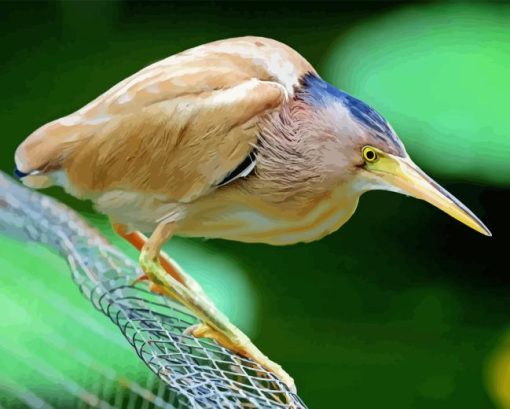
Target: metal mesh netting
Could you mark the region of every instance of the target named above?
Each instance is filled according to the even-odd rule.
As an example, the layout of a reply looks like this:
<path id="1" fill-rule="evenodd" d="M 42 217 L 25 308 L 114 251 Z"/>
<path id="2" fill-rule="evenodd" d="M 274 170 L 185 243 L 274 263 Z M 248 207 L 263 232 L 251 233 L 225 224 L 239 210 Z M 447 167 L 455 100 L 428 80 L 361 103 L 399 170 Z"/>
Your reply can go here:
<path id="1" fill-rule="evenodd" d="M 69 263 L 73 278 L 83 294 L 101 311 L 115 323 L 143 361 L 161 380 L 166 387 L 154 397 L 150 391 L 132 386 L 131 390 L 150 398 L 155 407 L 189 407 L 193 408 L 226 407 L 260 408 L 265 407 L 298 408 L 306 407 L 302 401 L 272 374 L 250 360 L 234 354 L 212 341 L 183 335 L 183 331 L 196 322 L 196 318 L 182 306 L 165 297 L 158 296 L 140 287 L 129 285 L 141 272 L 137 264 L 111 245 L 72 210 L 52 199 L 23 187 L 0 172 L 0 232 L 25 240 L 40 242 L 57 250 Z M 99 365 L 91 365 L 102 376 L 108 376 L 107 371 L 98 369 Z M 65 339 L 55 345 L 65 345 Z M 28 390 L 25 399 L 31 399 Z"/>

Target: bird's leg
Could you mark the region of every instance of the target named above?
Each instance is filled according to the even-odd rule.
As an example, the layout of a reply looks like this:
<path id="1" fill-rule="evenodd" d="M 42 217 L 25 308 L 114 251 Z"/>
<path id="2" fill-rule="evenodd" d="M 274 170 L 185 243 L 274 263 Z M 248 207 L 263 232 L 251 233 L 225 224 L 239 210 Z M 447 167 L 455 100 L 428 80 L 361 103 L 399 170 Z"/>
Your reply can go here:
<path id="1" fill-rule="evenodd" d="M 167 273 L 173 276 L 178 281 L 194 291 L 197 292 L 203 293 L 201 286 L 194 279 L 189 276 L 164 252 L 160 250 L 159 258 L 161 265 Z M 131 232 L 128 231 L 126 226 L 122 224 L 112 222 L 112 226 L 114 231 L 123 238 L 140 252 L 148 240 L 148 239 L 145 235 L 137 231 Z M 150 287 L 151 292 L 161 293 L 161 289 L 155 284 L 151 282 Z M 145 274 L 137 278 L 134 283 L 140 282 L 148 279 L 147 275 Z"/>
<path id="2" fill-rule="evenodd" d="M 174 229 L 174 224 L 160 224 L 142 248 L 140 256 L 140 264 L 148 279 L 158 286 L 159 291 L 188 307 L 202 322 L 189 328 L 185 333 L 198 337 L 214 338 L 220 345 L 234 352 L 252 359 L 267 370 L 273 373 L 293 391 L 296 391 L 293 379 L 285 372 L 281 366 L 273 362 L 258 349 L 245 334 L 232 324 L 226 316 L 220 312 L 209 298 L 201 291 L 197 291 L 187 286 L 173 274 L 168 274 L 160 263 L 159 252 L 164 242 L 168 240 Z"/>

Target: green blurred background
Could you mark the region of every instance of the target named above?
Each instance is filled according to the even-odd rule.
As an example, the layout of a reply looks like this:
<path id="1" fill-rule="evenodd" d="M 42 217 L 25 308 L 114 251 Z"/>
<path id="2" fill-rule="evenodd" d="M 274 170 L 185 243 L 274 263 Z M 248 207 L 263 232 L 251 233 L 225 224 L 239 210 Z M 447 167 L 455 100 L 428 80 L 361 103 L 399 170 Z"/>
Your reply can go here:
<path id="1" fill-rule="evenodd" d="M 508 245 L 506 231 L 510 226 L 506 212 L 510 195 L 510 135 L 508 123 L 510 102 L 510 6 L 505 3 L 355 3 L 255 2 L 237 3 L 77 2 L 0 3 L 0 122 L 2 126 L 0 169 L 12 172 L 14 149 L 34 128 L 77 109 L 117 82 L 150 63 L 187 48 L 221 38 L 251 34 L 277 38 L 301 52 L 327 80 L 376 107 L 393 124 L 415 161 L 478 214 L 495 234 L 491 240 L 473 232 L 424 203 L 387 192 L 373 192 L 362 198 L 357 213 L 341 230 L 318 242 L 281 248 L 228 242 L 174 239 L 167 250 L 204 285 L 225 312 L 254 339 L 257 345 L 295 377 L 301 398 L 312 408 L 348 407 L 437 408 L 510 408 L 510 339 Z M 45 249 L 0 237 L 0 387 L 34 388 L 51 403 L 63 405 L 40 365 L 48 365 L 82 385 L 94 385 L 95 372 L 81 370 L 76 360 L 55 351 L 55 337 L 122 374 L 143 380 L 147 374 L 116 329 L 82 298 L 66 271 L 65 262 Z M 65 196 L 58 188 L 47 191 L 80 211 L 132 256 L 137 255 L 112 235 L 104 218 L 94 214 L 90 205 Z"/>

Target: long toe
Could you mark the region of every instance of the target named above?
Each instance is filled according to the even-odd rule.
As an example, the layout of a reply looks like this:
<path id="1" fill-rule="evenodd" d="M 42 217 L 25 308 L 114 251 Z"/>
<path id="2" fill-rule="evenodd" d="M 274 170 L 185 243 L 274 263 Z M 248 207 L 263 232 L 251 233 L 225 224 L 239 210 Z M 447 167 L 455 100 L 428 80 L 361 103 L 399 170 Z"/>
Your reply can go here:
<path id="1" fill-rule="evenodd" d="M 251 341 L 248 337 L 244 335 L 241 331 L 236 329 L 238 333 L 231 337 L 217 330 L 205 323 L 198 323 L 187 328 L 184 332 L 185 335 L 192 335 L 198 338 L 210 338 L 216 340 L 221 346 L 233 352 L 251 359 L 267 370 L 275 375 L 288 387 L 291 392 L 295 393 L 296 389 L 294 380 L 280 365 L 272 361 L 259 350 Z"/>

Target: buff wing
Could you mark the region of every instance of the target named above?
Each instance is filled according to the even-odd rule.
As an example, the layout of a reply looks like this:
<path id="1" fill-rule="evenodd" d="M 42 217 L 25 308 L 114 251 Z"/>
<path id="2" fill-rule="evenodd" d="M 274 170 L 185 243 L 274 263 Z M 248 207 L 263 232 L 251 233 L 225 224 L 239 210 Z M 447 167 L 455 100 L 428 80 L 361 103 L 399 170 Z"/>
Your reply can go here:
<path id="1" fill-rule="evenodd" d="M 149 66 L 123 81 L 78 111 L 39 128 L 22 143 L 16 153 L 16 163 L 19 174 L 24 175 L 23 182 L 34 187 L 44 187 L 61 181 L 62 169 L 71 191 L 81 196 L 118 189 L 151 194 L 164 194 L 169 200 L 187 202 L 205 193 L 221 181 L 246 159 L 256 142 L 259 122 L 264 115 L 278 108 L 293 92 L 293 88 L 304 73 L 314 70 L 301 56 L 288 47 L 273 40 L 255 37 L 246 37 L 207 44 L 176 55 Z"/>

